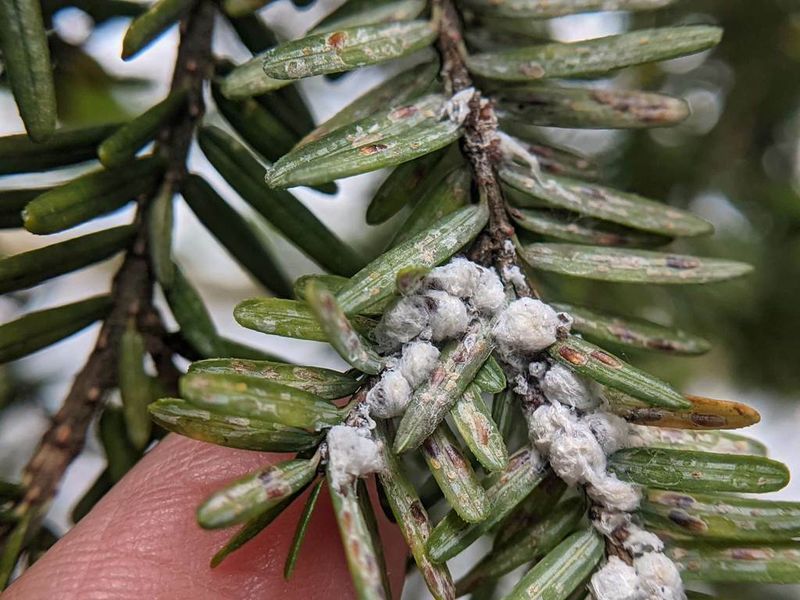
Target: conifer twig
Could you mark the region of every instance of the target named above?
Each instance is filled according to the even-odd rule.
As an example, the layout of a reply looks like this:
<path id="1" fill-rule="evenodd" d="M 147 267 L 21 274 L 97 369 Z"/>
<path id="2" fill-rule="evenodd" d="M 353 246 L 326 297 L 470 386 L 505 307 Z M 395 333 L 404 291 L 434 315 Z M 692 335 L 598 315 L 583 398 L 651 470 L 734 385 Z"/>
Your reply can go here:
<path id="1" fill-rule="evenodd" d="M 469 114 L 465 122 L 465 133 L 463 139 L 463 151 L 471 166 L 480 198 L 487 201 L 489 208 L 489 226 L 487 231 L 476 240 L 471 252 L 473 260 L 487 264 L 494 264 L 503 278 L 510 267 L 518 267 L 516 254 L 509 243 L 514 237 L 515 231 L 506 211 L 504 197 L 495 166 L 502 158 L 497 133 L 498 120 L 491 102 L 483 98 L 477 88 L 469 103 Z M 447 94 L 453 94 L 474 86 L 464 59 L 466 51 L 464 45 L 460 18 L 452 0 L 435 0 L 434 5 L 439 17 L 439 31 L 438 46 L 442 61 L 441 72 Z M 532 385 L 527 394 L 523 394 L 520 399 L 523 410 L 531 413 L 546 401 L 537 386 Z M 618 556 L 628 564 L 632 564 L 632 557 L 618 542 L 606 539 L 606 545 L 608 553 Z M 513 283 L 519 296 L 539 296 L 533 289 L 521 289 L 518 280 Z"/>
<path id="2" fill-rule="evenodd" d="M 508 217 L 502 190 L 496 169 L 497 163 L 501 160 L 500 141 L 497 135 L 498 120 L 491 101 L 482 97 L 480 91 L 476 89 L 469 102 L 469 113 L 466 119 L 462 147 L 472 169 L 479 197 L 487 202 L 490 213 L 488 230 L 478 238 L 471 252 L 471 259 L 489 265 L 494 264 L 504 280 L 511 267 L 518 267 L 516 255 L 510 242 L 513 238 L 515 230 Z M 452 0 L 434 0 L 434 8 L 439 20 L 439 35 L 437 43 L 442 62 L 441 73 L 446 93 L 454 94 L 474 86 L 465 61 L 466 50 L 463 39 L 461 20 Z M 518 278 L 513 284 L 519 296 L 537 295 L 534 291 L 522 285 Z"/>
<path id="3" fill-rule="evenodd" d="M 34 521 L 40 521 L 57 490 L 63 475 L 69 465 L 84 447 L 87 431 L 106 391 L 117 384 L 117 359 L 119 342 L 128 320 L 134 317 L 145 334 L 148 350 L 155 359 L 159 374 L 167 388 L 172 388 L 177 380 L 177 371 L 172 363 L 172 352 L 165 338 L 166 329 L 159 313 L 152 304 L 154 281 L 148 258 L 148 230 L 145 215 L 153 196 L 139 199 L 136 237 L 112 283 L 112 310 L 103 323 L 94 348 L 75 380 L 60 409 L 53 418 L 36 451 L 26 467 L 21 482 L 26 492 L 14 510 L 19 516 L 33 512 Z M 209 1 L 201 0 L 181 22 L 181 37 L 171 90 L 186 89 L 189 95 L 188 110 L 167 126 L 159 137 L 157 150 L 168 162 L 160 192 L 176 192 L 186 172 L 185 162 L 196 124 L 203 114 L 202 84 L 211 69 L 211 35 L 215 10 Z M 7 528 L 0 537 L 9 534 Z"/>

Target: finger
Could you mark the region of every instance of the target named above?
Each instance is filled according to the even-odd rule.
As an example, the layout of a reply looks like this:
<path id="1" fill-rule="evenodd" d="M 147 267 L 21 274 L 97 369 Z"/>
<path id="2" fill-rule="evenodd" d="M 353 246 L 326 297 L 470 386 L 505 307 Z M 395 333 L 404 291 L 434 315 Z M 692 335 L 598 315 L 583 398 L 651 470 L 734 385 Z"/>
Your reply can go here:
<path id="1" fill-rule="evenodd" d="M 325 489 L 312 519 L 292 579 L 288 583 L 282 578 L 283 565 L 306 495 L 295 502 L 262 533 L 212 571 L 208 561 L 235 530 L 202 531 L 195 522 L 195 508 L 210 493 L 234 479 L 282 456 L 229 449 L 169 435 L 99 502 L 96 507 L 8 590 L 6 600 L 30 600 L 48 598 L 91 600 L 97 598 L 116 600 L 169 599 L 205 600 L 265 598 L 297 599 L 320 598 L 334 592 L 336 600 L 354 597 L 330 500 Z M 397 529 L 377 510 L 390 579 L 397 596 L 402 585 L 406 550 Z"/>

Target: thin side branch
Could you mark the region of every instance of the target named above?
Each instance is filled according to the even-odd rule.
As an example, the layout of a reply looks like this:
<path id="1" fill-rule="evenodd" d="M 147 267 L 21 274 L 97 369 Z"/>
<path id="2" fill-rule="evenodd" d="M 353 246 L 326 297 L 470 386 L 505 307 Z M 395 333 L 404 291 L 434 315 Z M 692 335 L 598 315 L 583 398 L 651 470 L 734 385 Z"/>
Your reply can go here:
<path id="1" fill-rule="evenodd" d="M 139 209 L 136 220 L 138 228 L 136 237 L 112 283 L 112 311 L 104 321 L 95 346 L 86 363 L 76 377 L 69 392 L 23 474 L 22 484 L 26 491 L 15 511 L 20 515 L 32 512 L 36 522 L 42 519 L 68 466 L 83 449 L 88 429 L 108 390 L 117 385 L 117 365 L 119 341 L 129 319 L 135 319 L 145 336 L 148 351 L 154 358 L 160 377 L 169 389 L 177 382 L 177 371 L 172 363 L 172 351 L 166 340 L 167 333 L 160 315 L 152 304 L 154 281 L 149 264 L 146 214 L 152 197 L 139 198 Z M 201 1 L 181 23 L 181 39 L 171 89 L 187 89 L 189 94 L 188 110 L 160 134 L 157 150 L 168 162 L 160 192 L 176 192 L 186 172 L 186 159 L 196 123 L 203 113 L 203 82 L 211 69 L 211 36 L 215 11 L 210 2 Z"/>
<path id="2" fill-rule="evenodd" d="M 509 220 L 496 166 L 502 157 L 499 147 L 500 142 L 497 136 L 497 118 L 491 102 L 481 97 L 477 89 L 470 102 L 470 112 L 465 123 L 465 134 L 463 140 L 463 150 L 471 165 L 481 200 L 486 200 L 490 210 L 489 227 L 482 237 L 477 240 L 472 250 L 472 259 L 487 264 L 495 264 L 503 280 L 511 267 L 519 267 L 513 245 L 508 244 L 515 238 L 514 228 Z M 464 58 L 466 51 L 463 41 L 460 18 L 452 0 L 436 0 L 435 5 L 440 15 L 440 32 L 438 45 L 442 60 L 442 75 L 447 93 L 452 94 L 473 86 Z M 522 411 L 529 416 L 546 401 L 539 387 L 531 382 L 528 393 L 519 395 Z M 616 555 L 628 564 L 632 564 L 632 557 L 619 543 L 606 538 L 607 555 Z M 520 289 L 519 278 L 514 281 L 514 286 L 519 296 L 539 295 L 532 289 Z"/>
<path id="3" fill-rule="evenodd" d="M 86 363 L 77 376 L 59 411 L 55 415 L 37 450 L 24 471 L 21 482 L 26 492 L 17 509 L 18 515 L 33 511 L 39 517 L 43 516 L 49 502 L 55 494 L 65 470 L 83 448 L 87 430 L 96 411 L 102 403 L 105 391 L 116 383 L 116 348 L 128 318 L 136 318 L 149 301 L 150 286 L 147 259 L 144 249 L 144 237 L 139 235 L 116 275 L 112 287 L 113 310 L 103 323 L 95 346 Z"/>
<path id="4" fill-rule="evenodd" d="M 462 143 L 462 149 L 471 166 L 480 199 L 487 202 L 490 213 L 488 230 L 478 239 L 471 253 L 471 258 L 479 262 L 496 266 L 501 276 L 508 283 L 506 275 L 512 267 L 518 267 L 516 254 L 511 243 L 515 235 L 515 230 L 508 217 L 502 190 L 496 168 L 501 158 L 500 141 L 497 135 L 497 118 L 492 103 L 476 89 L 469 103 L 470 112 L 465 122 L 465 132 Z M 474 86 L 465 61 L 466 50 L 463 39 L 461 20 L 452 0 L 435 0 L 434 6 L 439 18 L 439 37 L 437 43 L 442 62 L 441 73 L 446 93 L 453 94 Z M 519 296 L 530 296 L 533 292 L 518 279 L 513 283 Z"/>

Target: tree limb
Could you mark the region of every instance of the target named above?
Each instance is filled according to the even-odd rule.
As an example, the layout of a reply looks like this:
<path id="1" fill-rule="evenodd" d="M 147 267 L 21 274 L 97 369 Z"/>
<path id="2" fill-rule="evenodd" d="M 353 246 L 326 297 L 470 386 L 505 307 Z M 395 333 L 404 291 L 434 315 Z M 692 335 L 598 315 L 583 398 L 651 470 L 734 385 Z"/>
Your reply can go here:
<path id="1" fill-rule="evenodd" d="M 471 250 L 471 259 L 487 264 L 494 264 L 502 278 L 509 284 L 507 274 L 512 267 L 518 267 L 516 254 L 511 243 L 515 235 L 515 230 L 508 217 L 496 167 L 501 158 L 500 141 L 497 135 L 497 118 L 491 101 L 482 97 L 480 91 L 476 89 L 469 103 L 469 113 L 465 122 L 465 132 L 462 142 L 462 149 L 471 166 L 480 199 L 486 201 L 490 212 L 488 231 L 481 235 Z M 442 62 L 441 73 L 446 92 L 451 95 L 474 86 L 465 61 L 466 50 L 464 45 L 461 20 L 452 0 L 435 0 L 434 7 L 439 19 L 439 35 L 437 43 Z M 528 287 L 516 279 L 514 286 L 519 296 L 537 295 Z"/>
<path id="2" fill-rule="evenodd" d="M 102 403 L 106 391 L 117 384 L 117 363 L 119 342 L 128 320 L 133 318 L 144 332 L 148 351 L 154 356 L 160 376 L 168 387 L 174 387 L 177 371 L 172 364 L 172 351 L 164 339 L 167 333 L 160 315 L 152 304 L 154 281 L 148 258 L 148 237 L 145 214 L 154 195 L 138 199 L 139 207 L 136 218 L 137 235 L 112 283 L 112 311 L 103 323 L 94 348 L 71 388 L 23 473 L 22 482 L 25 492 L 14 513 L 21 516 L 32 513 L 35 522 L 40 522 L 57 490 L 66 469 L 83 448 L 91 421 Z M 156 151 L 167 159 L 167 167 L 159 193 L 177 191 L 186 172 L 186 158 L 196 124 L 203 114 L 203 82 L 211 68 L 211 36 L 215 11 L 209 1 L 201 0 L 181 22 L 181 39 L 171 89 L 187 89 L 189 94 L 188 109 L 160 133 Z"/>

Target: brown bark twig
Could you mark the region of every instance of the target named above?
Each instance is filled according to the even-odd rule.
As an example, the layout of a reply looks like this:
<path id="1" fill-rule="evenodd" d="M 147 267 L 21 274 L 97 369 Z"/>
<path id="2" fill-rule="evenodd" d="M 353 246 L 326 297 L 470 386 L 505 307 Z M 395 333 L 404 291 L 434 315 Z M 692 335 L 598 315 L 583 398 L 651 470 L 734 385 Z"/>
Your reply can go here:
<path id="1" fill-rule="evenodd" d="M 521 268 L 511 242 L 515 239 L 515 230 L 508 217 L 506 206 L 496 167 L 502 158 L 497 135 L 497 118 L 490 100 L 482 98 L 477 88 L 469 103 L 469 113 L 465 122 L 465 132 L 462 142 L 462 149 L 472 168 L 480 199 L 487 202 L 489 209 L 489 227 L 476 241 L 470 252 L 470 258 L 487 265 L 494 265 L 507 285 L 511 283 L 505 277 L 511 267 Z M 466 51 L 463 39 L 461 20 L 452 0 L 434 0 L 434 7 L 439 16 L 439 37 L 437 42 L 442 62 L 441 73 L 446 93 L 453 94 L 474 86 L 465 62 Z M 519 395 L 521 408 L 524 414 L 529 415 L 547 401 L 536 383 L 530 382 L 528 393 Z M 632 564 L 632 556 L 623 548 L 621 540 L 606 537 L 606 554 L 618 556 L 628 564 Z M 526 280 L 527 289 L 516 280 L 513 285 L 518 296 L 539 296 L 535 289 L 528 285 Z"/>
<path id="2" fill-rule="evenodd" d="M 500 141 L 497 135 L 498 120 L 491 101 L 483 97 L 474 86 L 465 61 L 466 51 L 463 38 L 461 18 L 451 0 L 434 0 L 434 7 L 439 19 L 439 35 L 437 43 L 442 62 L 441 73 L 446 93 L 451 95 L 471 87 L 476 90 L 469 102 L 469 113 L 465 122 L 465 133 L 462 139 L 462 150 L 470 164 L 480 199 L 487 202 L 489 210 L 489 227 L 478 239 L 471 250 L 470 257 L 478 262 L 496 266 L 500 275 L 505 280 L 510 268 L 519 267 L 512 243 L 515 236 L 515 231 L 506 211 L 505 201 L 496 168 L 501 159 Z M 536 295 L 534 291 L 516 281 L 514 286 L 519 296 Z"/>
<path id="3" fill-rule="evenodd" d="M 154 283 L 148 257 L 148 234 L 146 214 L 151 200 L 156 196 L 138 198 L 139 206 L 136 219 L 137 231 L 135 239 L 113 281 L 111 290 L 112 310 L 103 323 L 94 348 L 73 383 L 60 409 L 54 416 L 37 449 L 23 472 L 21 483 L 25 491 L 14 512 L 19 516 L 31 514 L 35 523 L 41 522 L 68 466 L 83 449 L 88 429 L 103 400 L 106 391 L 117 384 L 117 363 L 119 342 L 129 319 L 133 318 L 144 334 L 148 352 L 153 356 L 160 377 L 169 389 L 174 388 L 179 373 L 172 362 L 173 352 L 165 340 L 167 332 L 160 314 L 152 304 Z M 171 89 L 186 89 L 189 97 L 187 111 L 161 132 L 156 151 L 166 159 L 167 165 L 159 193 L 177 191 L 186 172 L 186 159 L 196 124 L 203 112 L 203 82 L 211 70 L 211 37 L 215 8 L 206 0 L 201 0 L 181 22 L 181 37 Z M 11 530 L 0 532 L 1 538 Z"/>

